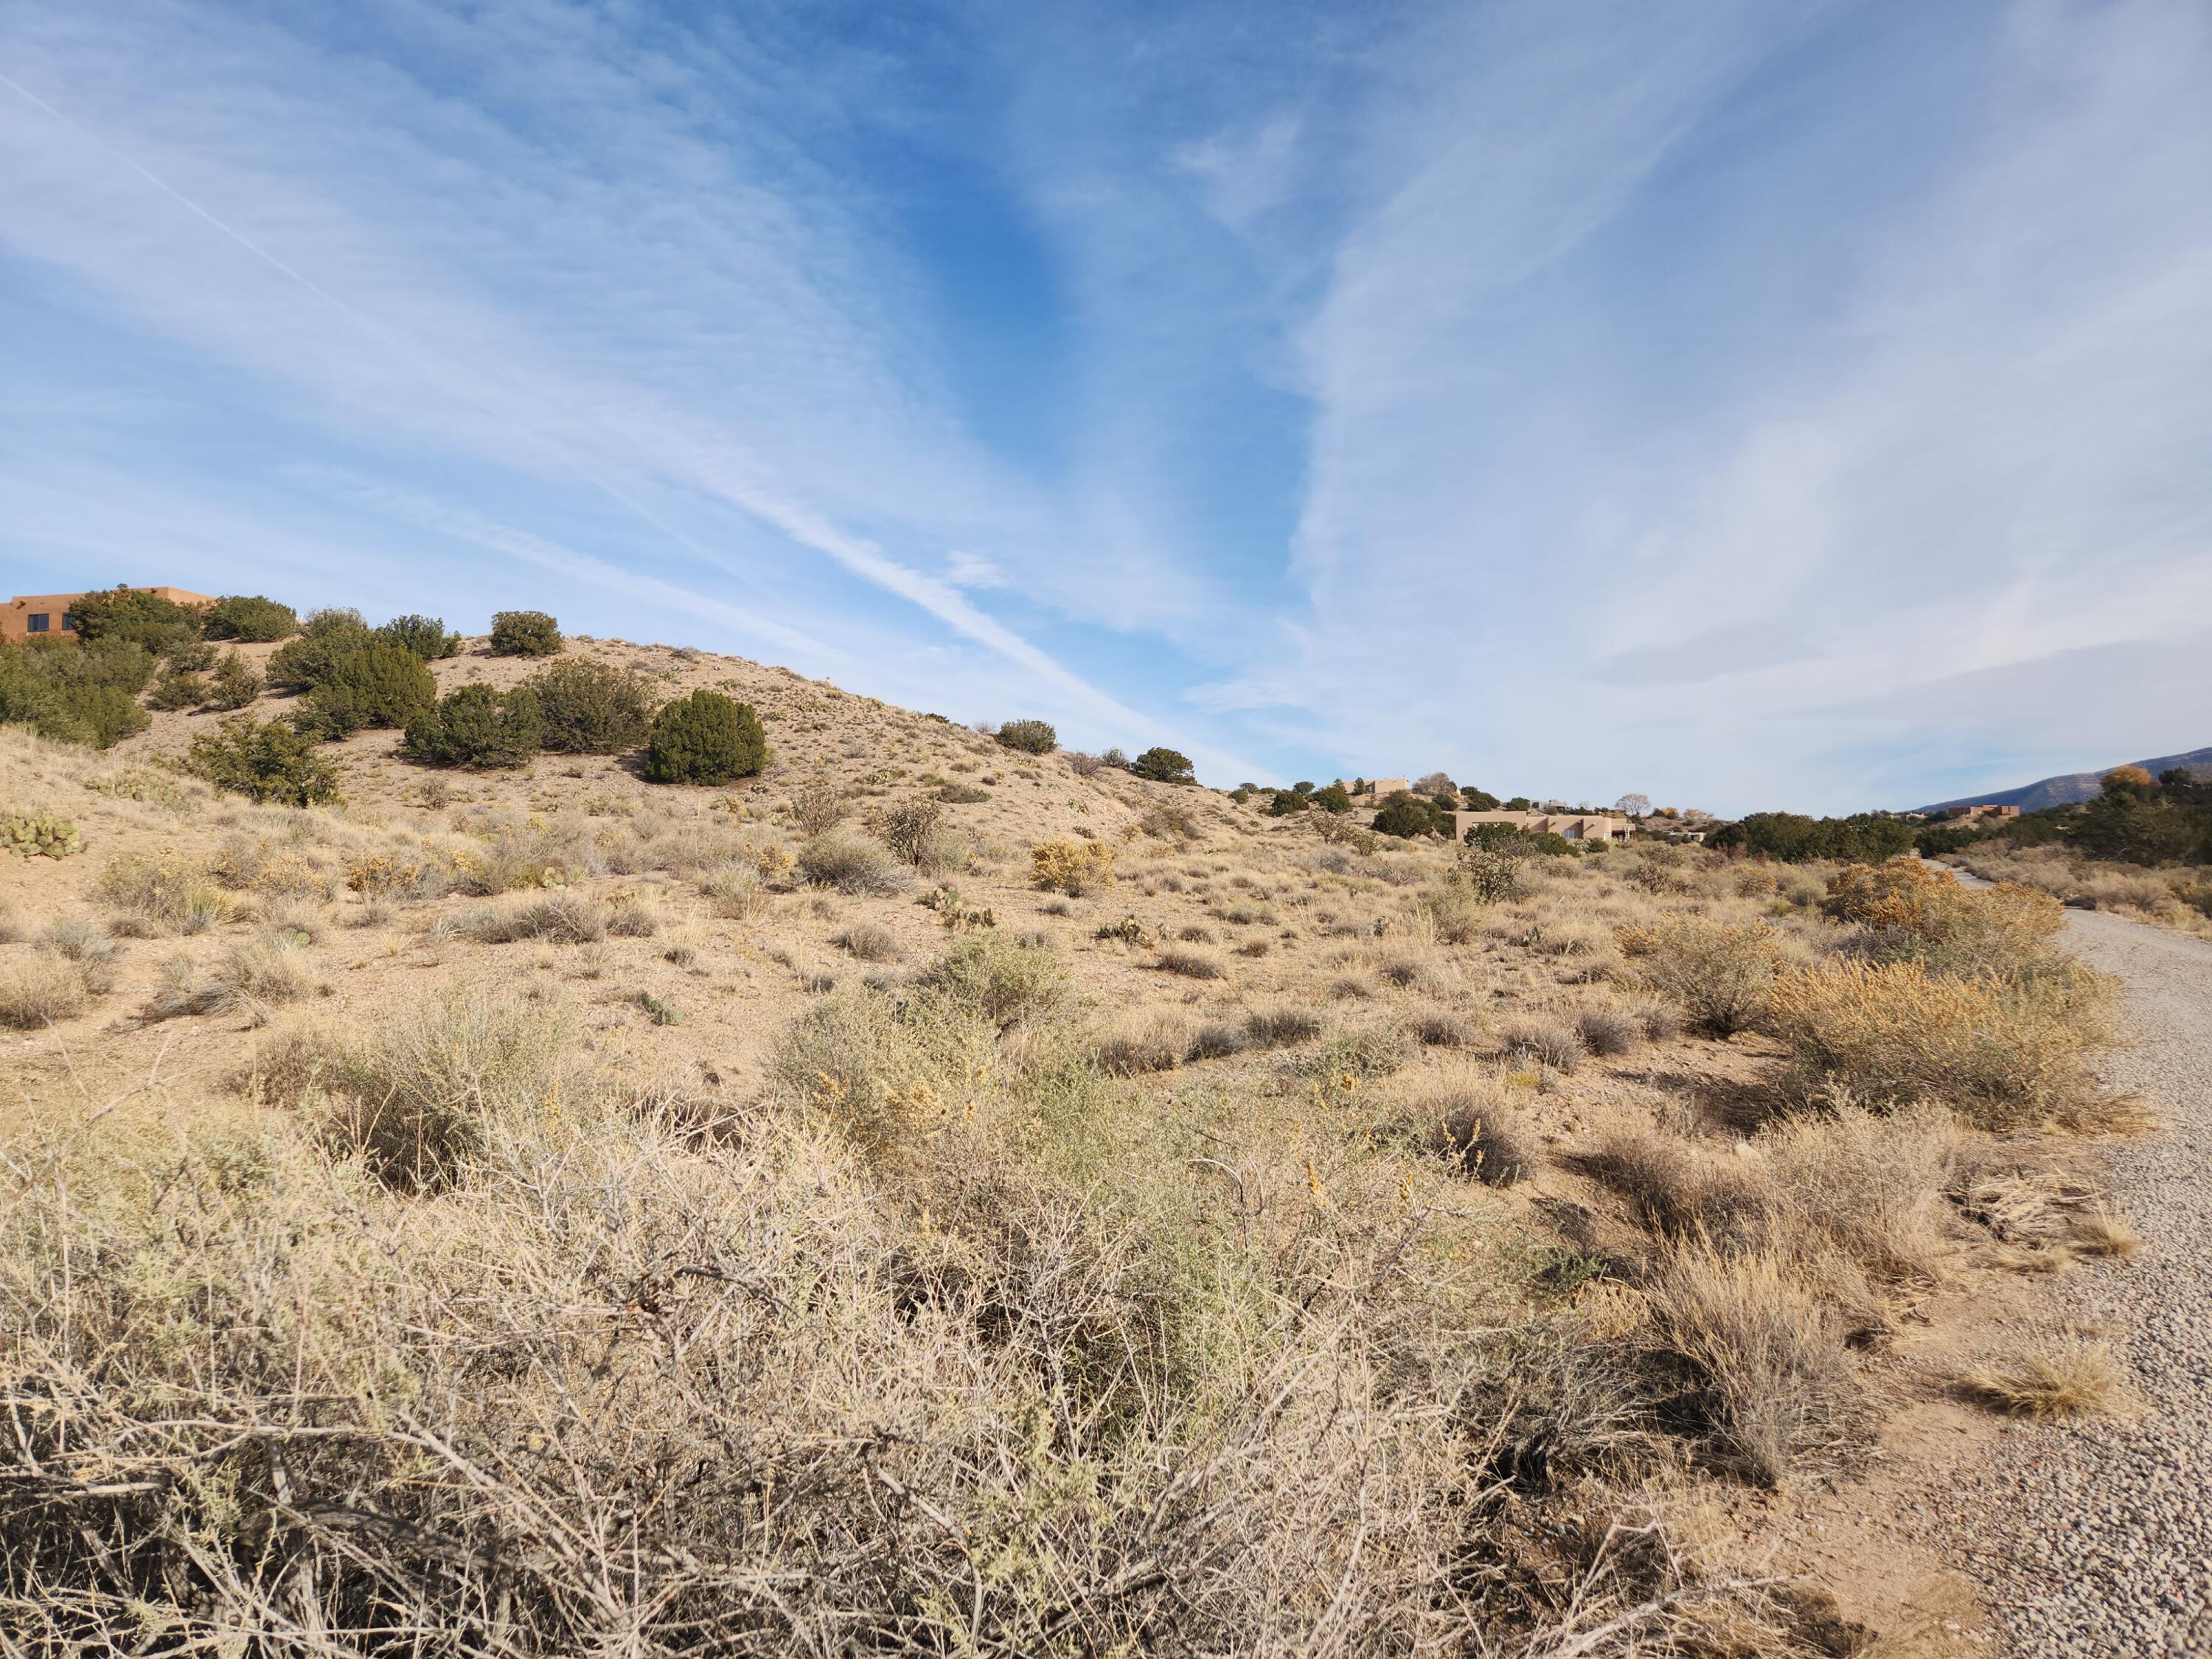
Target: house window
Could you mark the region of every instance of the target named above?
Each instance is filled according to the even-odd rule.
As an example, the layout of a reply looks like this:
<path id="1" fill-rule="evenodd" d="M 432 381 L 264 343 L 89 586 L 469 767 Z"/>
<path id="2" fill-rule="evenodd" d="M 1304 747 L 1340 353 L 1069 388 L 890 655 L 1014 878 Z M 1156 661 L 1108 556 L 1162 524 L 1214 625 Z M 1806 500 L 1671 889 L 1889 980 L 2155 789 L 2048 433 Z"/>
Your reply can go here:
<path id="1" fill-rule="evenodd" d="M 78 632 L 80 625 L 78 617 L 74 613 L 64 613 L 62 626 L 65 631 Z"/>
<path id="2" fill-rule="evenodd" d="M 49 613 L 29 613 L 27 623 L 27 629 L 29 633 L 44 633 L 48 631 L 50 620 Z"/>

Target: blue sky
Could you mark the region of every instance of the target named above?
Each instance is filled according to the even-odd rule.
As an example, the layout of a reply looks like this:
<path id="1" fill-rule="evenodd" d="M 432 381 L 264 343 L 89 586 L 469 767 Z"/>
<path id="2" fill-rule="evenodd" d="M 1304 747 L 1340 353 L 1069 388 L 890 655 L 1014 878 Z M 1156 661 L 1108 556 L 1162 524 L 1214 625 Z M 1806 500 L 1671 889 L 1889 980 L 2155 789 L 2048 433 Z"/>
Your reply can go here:
<path id="1" fill-rule="evenodd" d="M 483 623 L 494 608 L 543 606 L 578 631 L 724 648 L 960 720 L 1044 715 L 1074 744 L 1181 747 L 1211 782 L 1445 770 L 1502 793 L 1822 811 L 1905 805 L 2212 740 L 2212 18 L 2202 0 L 1346 4 L 656 6 L 647 0 L 179 3 L 0 0 L 0 590 L 150 580 Z"/>

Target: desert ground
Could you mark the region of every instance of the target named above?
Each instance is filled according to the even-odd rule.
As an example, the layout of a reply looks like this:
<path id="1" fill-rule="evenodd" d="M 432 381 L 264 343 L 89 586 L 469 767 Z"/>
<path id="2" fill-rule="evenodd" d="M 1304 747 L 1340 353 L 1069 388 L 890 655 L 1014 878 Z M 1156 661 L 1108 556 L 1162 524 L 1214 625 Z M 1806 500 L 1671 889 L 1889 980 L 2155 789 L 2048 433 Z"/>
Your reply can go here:
<path id="1" fill-rule="evenodd" d="M 426 769 L 378 730 L 337 744 L 344 801 L 292 810 L 218 794 L 179 763 L 216 716 L 171 713 L 104 754 L 0 733 L 0 803 L 76 826 L 66 857 L 0 857 L 1 1127 L 10 1186 L 0 1262 L 12 1438 L 5 1480 L 4 1650 L 181 1651 L 1745 1654 L 2166 1652 L 2180 1613 L 2098 1621 L 2094 1607 L 2204 1592 L 2201 1560 L 2088 1553 L 2057 1613 L 2021 1560 L 2082 1547 L 2076 1516 L 2149 1534 L 2179 1513 L 2162 1425 L 2202 1418 L 2165 1368 L 2203 1365 L 2201 1323 L 2161 1337 L 2160 1307 L 2204 1305 L 2169 1190 L 2189 1153 L 2166 1127 L 2203 1109 L 2206 968 L 2016 885 L 1970 890 L 1938 872 L 1778 866 L 1663 845 L 1501 860 L 1045 754 L 738 658 L 579 639 L 568 650 L 752 704 L 775 750 L 764 772 L 720 788 L 647 784 L 631 757 L 544 756 L 508 773 Z M 474 644 L 433 666 L 443 689 L 533 672 Z"/>

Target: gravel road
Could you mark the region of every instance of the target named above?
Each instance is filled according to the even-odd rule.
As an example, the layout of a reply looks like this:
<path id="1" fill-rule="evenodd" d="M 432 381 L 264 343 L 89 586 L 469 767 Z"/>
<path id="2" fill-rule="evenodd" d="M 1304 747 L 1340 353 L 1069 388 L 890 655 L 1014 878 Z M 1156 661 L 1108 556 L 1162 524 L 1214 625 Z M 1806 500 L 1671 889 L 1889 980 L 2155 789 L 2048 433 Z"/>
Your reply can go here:
<path id="1" fill-rule="evenodd" d="M 2110 1328 L 2148 1408 L 2136 1420 L 2026 1428 L 2005 1437 L 1993 1462 L 1968 1473 L 1943 1495 L 1953 1553 L 1966 1560 L 2021 1658 L 2212 1656 L 2212 942 L 2148 928 L 2106 914 L 2069 911 L 2070 943 L 2086 960 L 2124 979 L 2133 1041 L 2100 1068 L 2113 1085 L 2144 1095 L 2166 1121 L 2162 1133 L 2114 1150 L 2112 1207 L 2140 1231 L 2144 1249 L 2128 1264 L 2081 1272 L 2057 1285 L 2057 1315 Z"/>

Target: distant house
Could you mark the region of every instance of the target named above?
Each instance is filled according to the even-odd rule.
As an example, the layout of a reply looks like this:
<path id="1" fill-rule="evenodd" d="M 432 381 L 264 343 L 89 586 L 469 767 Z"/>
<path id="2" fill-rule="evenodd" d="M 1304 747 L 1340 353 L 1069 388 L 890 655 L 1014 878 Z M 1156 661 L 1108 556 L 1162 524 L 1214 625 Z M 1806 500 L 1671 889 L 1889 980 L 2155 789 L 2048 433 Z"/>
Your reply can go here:
<path id="1" fill-rule="evenodd" d="M 1409 779 L 1399 777 L 1359 781 L 1359 787 L 1348 789 L 1356 805 L 1377 806 L 1392 793 L 1410 790 Z"/>
<path id="2" fill-rule="evenodd" d="M 21 643 L 31 638 L 76 636 L 76 617 L 71 607 L 86 595 L 77 592 L 14 597 L 0 612 L 0 643 Z M 185 605 L 212 605 L 215 598 L 169 586 L 131 588 Z"/>
<path id="3" fill-rule="evenodd" d="M 1955 805 L 1943 810 L 1946 820 L 1964 823 L 1970 826 L 1987 821 L 1999 821 L 2021 817 L 2021 809 L 2016 805 Z"/>
<path id="4" fill-rule="evenodd" d="M 1454 839 L 1463 841 L 1470 830 L 1482 823 L 1506 823 L 1529 834 L 1553 833 L 1575 842 L 1626 843 L 1632 837 L 1632 825 L 1626 817 L 1597 812 L 1522 811 L 1454 811 Z"/>

